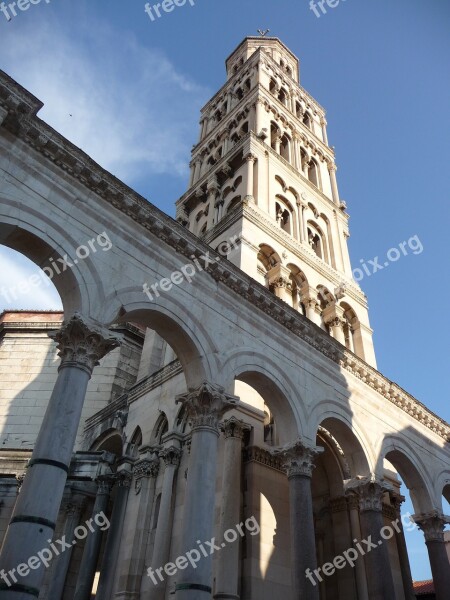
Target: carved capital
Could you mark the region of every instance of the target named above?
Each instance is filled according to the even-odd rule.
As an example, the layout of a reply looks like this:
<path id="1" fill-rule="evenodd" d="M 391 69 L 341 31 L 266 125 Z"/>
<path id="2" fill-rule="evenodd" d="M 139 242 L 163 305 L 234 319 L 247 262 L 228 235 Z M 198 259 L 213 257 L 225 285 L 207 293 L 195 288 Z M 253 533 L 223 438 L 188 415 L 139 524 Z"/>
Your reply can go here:
<path id="1" fill-rule="evenodd" d="M 450 523 L 450 518 L 437 511 L 433 511 L 428 513 L 424 513 L 417 515 L 413 515 L 413 520 L 423 532 L 425 537 L 425 542 L 444 542 L 444 528 L 446 524 Z"/>
<path id="2" fill-rule="evenodd" d="M 109 496 L 111 490 L 114 483 L 114 478 L 110 475 L 100 475 L 96 480 L 98 486 L 97 489 L 97 495 L 104 495 Z"/>
<path id="3" fill-rule="evenodd" d="M 185 407 L 192 426 L 192 430 L 200 428 L 207 428 L 212 429 L 219 435 L 219 420 L 226 412 L 238 404 L 239 398 L 226 393 L 222 387 L 213 385 L 205 381 L 198 389 L 191 389 L 188 393 L 177 396 L 176 403 L 181 403 Z"/>
<path id="4" fill-rule="evenodd" d="M 159 457 L 163 460 L 166 466 L 173 466 L 178 467 L 180 463 L 182 453 L 180 449 L 174 446 L 169 447 L 164 449 L 159 453 Z"/>
<path id="5" fill-rule="evenodd" d="M 250 153 L 245 156 L 245 160 L 249 163 L 251 162 L 254 163 L 257 159 L 257 158 L 254 154 Z"/>
<path id="6" fill-rule="evenodd" d="M 151 447 L 146 447 L 145 452 L 141 452 L 141 457 L 134 465 L 133 470 L 133 474 L 136 480 L 142 479 L 143 477 L 154 478 L 158 476 L 159 471 L 160 463 L 156 449 Z"/>
<path id="7" fill-rule="evenodd" d="M 337 170 L 337 166 L 333 163 L 330 162 L 327 164 L 328 170 L 330 173 L 338 171 Z"/>
<path id="8" fill-rule="evenodd" d="M 391 485 L 373 475 L 368 477 L 352 479 L 346 482 L 345 487 L 346 494 L 351 495 L 355 495 L 359 501 L 360 512 L 371 511 L 376 511 L 381 512 L 383 508 L 383 504 L 382 502 L 384 493 L 394 491 Z"/>
<path id="9" fill-rule="evenodd" d="M 244 436 L 246 431 L 250 431 L 251 427 L 243 421 L 233 416 L 227 420 L 220 424 L 220 429 L 224 434 L 226 439 L 238 439 L 242 440 Z"/>
<path id="10" fill-rule="evenodd" d="M 276 456 L 280 456 L 284 468 L 289 479 L 296 476 L 312 477 L 312 472 L 315 467 L 314 462 L 317 456 L 325 450 L 321 447 L 311 446 L 306 445 L 302 440 L 299 440 L 294 443 L 282 448 L 272 450 L 272 453 Z"/>
<path id="11" fill-rule="evenodd" d="M 61 362 L 59 369 L 71 366 L 81 368 L 88 372 L 90 376 L 94 368 L 104 356 L 112 350 L 120 345 L 121 341 L 121 336 L 115 334 L 77 313 L 75 313 L 73 317 L 67 322 L 62 325 L 61 329 L 49 333 L 49 335 L 56 343 Z"/>

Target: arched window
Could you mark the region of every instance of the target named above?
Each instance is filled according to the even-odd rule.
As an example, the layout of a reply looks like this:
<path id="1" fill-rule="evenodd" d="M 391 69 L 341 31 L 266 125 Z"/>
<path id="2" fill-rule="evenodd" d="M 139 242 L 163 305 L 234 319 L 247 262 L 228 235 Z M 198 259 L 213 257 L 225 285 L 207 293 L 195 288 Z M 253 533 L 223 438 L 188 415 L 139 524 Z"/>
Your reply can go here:
<path id="1" fill-rule="evenodd" d="M 288 135 L 284 134 L 281 139 L 280 148 L 280 154 L 283 158 L 289 162 L 290 162 L 290 139 Z"/>
<path id="2" fill-rule="evenodd" d="M 320 234 L 316 229 L 309 225 L 307 229 L 308 233 L 308 242 L 310 246 L 315 253 L 319 258 L 323 259 L 324 255 L 323 248 L 323 243 L 322 238 Z"/>
<path id="3" fill-rule="evenodd" d="M 361 336 L 361 328 L 359 320 L 354 310 L 346 302 L 342 302 L 340 305 L 344 311 L 344 323 L 343 327 L 345 342 L 345 346 L 350 350 L 362 358 L 364 358 L 364 354 Z"/>
<path id="4" fill-rule="evenodd" d="M 316 187 L 320 189 L 320 185 L 319 168 L 315 160 L 311 159 L 308 165 L 308 177 L 309 181 L 315 185 Z"/>
<path id="5" fill-rule="evenodd" d="M 276 81 L 272 79 L 270 82 L 269 89 L 269 91 L 273 94 L 275 94 L 277 90 L 278 87 Z"/>
<path id="6" fill-rule="evenodd" d="M 266 244 L 261 244 L 257 257 L 257 272 L 260 277 L 260 280 L 265 286 L 267 283 L 265 276 L 271 269 L 281 262 L 279 255 L 273 250 L 273 248 Z"/>
<path id="7" fill-rule="evenodd" d="M 284 89 L 286 88 L 281 88 L 279 93 L 278 96 L 278 100 L 285 106 L 287 106 L 287 97 L 288 95 L 286 90 Z"/>
<path id="8" fill-rule="evenodd" d="M 279 128 L 276 124 L 276 123 L 272 122 L 271 125 L 271 148 L 278 152 L 279 151 L 280 143 L 279 141 L 281 137 L 281 132 Z"/>
<path id="9" fill-rule="evenodd" d="M 302 300 L 302 290 L 307 283 L 306 277 L 302 271 L 296 266 L 292 264 L 287 265 L 290 271 L 290 278 L 292 293 L 292 304 L 293 308 L 297 310 L 304 315 L 306 315 L 306 309 L 305 305 Z"/>
<path id="10" fill-rule="evenodd" d="M 306 111 L 303 116 L 303 124 L 310 129 L 312 128 L 312 118 L 309 112 L 307 111 Z"/>

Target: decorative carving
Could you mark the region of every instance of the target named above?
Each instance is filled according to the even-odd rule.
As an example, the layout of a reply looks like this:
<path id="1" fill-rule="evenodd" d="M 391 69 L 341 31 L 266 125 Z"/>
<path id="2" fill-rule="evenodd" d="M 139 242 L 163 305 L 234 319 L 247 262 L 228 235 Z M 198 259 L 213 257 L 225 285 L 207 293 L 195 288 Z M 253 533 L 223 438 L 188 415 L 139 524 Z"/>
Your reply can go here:
<path id="1" fill-rule="evenodd" d="M 180 463 L 182 453 L 180 449 L 174 446 L 169 447 L 164 449 L 160 451 L 159 456 L 164 462 L 166 466 L 173 466 L 178 467 Z"/>
<path id="2" fill-rule="evenodd" d="M 251 427 L 243 421 L 236 418 L 237 417 L 232 416 L 227 420 L 220 424 L 220 429 L 224 434 L 226 439 L 233 438 L 237 438 L 242 440 L 244 436 L 246 431 L 250 431 Z"/>
<path id="3" fill-rule="evenodd" d="M 275 456 L 267 449 L 261 448 L 256 446 L 247 447 L 244 451 L 244 462 L 256 462 L 265 466 L 276 470 L 281 472 L 285 472 L 283 468 L 282 461 L 279 456 Z"/>
<path id="4" fill-rule="evenodd" d="M 112 350 L 120 345 L 121 341 L 121 336 L 115 334 L 77 313 L 67 322 L 59 330 L 49 333 L 49 336 L 56 342 L 61 362 L 59 369 L 69 366 L 72 366 L 84 369 L 91 375 L 94 368 L 104 356 Z"/>
<path id="5" fill-rule="evenodd" d="M 308 446 L 300 439 L 293 443 L 284 447 L 272 450 L 273 455 L 280 457 L 284 468 L 289 479 L 296 476 L 312 477 L 312 472 L 315 467 L 314 462 L 317 456 L 323 452 L 324 448 L 316 446 Z"/>
<path id="6" fill-rule="evenodd" d="M 444 529 L 445 525 L 450 523 L 450 517 L 446 516 L 436 510 L 428 513 L 417 514 L 412 517 L 414 521 L 423 532 L 425 537 L 426 542 L 444 542 Z"/>
<path id="7" fill-rule="evenodd" d="M 360 512 L 369 511 L 382 511 L 383 505 L 382 501 L 384 493 L 393 491 L 393 487 L 382 479 L 378 478 L 372 474 L 371 476 L 349 480 L 345 484 L 345 492 L 349 495 L 354 495 L 358 496 Z"/>
<path id="8" fill-rule="evenodd" d="M 188 393 L 177 396 L 176 403 L 180 403 L 184 406 L 191 421 L 192 430 L 203 427 L 209 428 L 219 433 L 218 423 L 223 414 L 238 404 L 239 398 L 226 393 L 222 387 L 213 385 L 205 381 L 198 389 L 191 389 Z"/>

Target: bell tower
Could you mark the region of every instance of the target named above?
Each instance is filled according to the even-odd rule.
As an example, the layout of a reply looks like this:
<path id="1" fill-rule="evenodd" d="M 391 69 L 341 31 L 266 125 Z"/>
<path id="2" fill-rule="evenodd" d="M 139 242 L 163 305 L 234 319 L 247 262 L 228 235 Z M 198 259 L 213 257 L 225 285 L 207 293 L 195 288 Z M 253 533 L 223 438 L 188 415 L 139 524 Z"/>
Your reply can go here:
<path id="1" fill-rule="evenodd" d="M 336 177 L 335 153 L 328 143 L 325 110 L 300 85 L 300 67 L 298 58 L 276 37 L 247 37 L 226 60 L 227 82 L 201 110 L 199 142 L 193 147 L 189 189 L 176 203 L 176 219 L 215 248 L 235 235 L 240 243 L 228 256 L 229 260 L 307 317 L 372 366 L 376 365 L 366 297 L 353 279 L 347 241 L 349 234 L 346 204 L 340 199 Z"/>

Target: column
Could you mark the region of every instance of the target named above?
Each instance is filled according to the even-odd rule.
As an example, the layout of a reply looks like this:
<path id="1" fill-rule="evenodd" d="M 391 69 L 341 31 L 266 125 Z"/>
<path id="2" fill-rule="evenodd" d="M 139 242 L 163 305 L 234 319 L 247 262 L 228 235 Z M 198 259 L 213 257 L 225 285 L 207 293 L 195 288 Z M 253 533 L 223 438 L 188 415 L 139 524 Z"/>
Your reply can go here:
<path id="1" fill-rule="evenodd" d="M 274 451 L 273 453 L 281 456 L 286 470 L 289 482 L 291 543 L 291 563 L 293 598 L 305 600 L 319 600 L 319 587 L 311 582 L 307 577 L 307 573 L 317 569 L 316 549 L 311 484 L 312 473 L 316 456 L 322 452 L 324 448 L 307 446 L 301 439 L 286 448 Z"/>
<path id="2" fill-rule="evenodd" d="M 72 554 L 73 546 L 69 547 L 53 560 L 52 569 L 52 576 L 47 593 L 47 597 L 53 600 L 61 600 L 63 593 L 68 570 Z M 66 513 L 66 517 L 63 536 L 65 540 L 70 544 L 75 539 L 74 532 L 76 528 L 79 524 L 80 516 L 85 500 L 85 496 L 78 494 L 74 494 L 67 504 L 65 509 Z"/>
<path id="3" fill-rule="evenodd" d="M 401 516 L 401 505 L 406 499 L 402 496 L 396 494 L 391 496 L 391 501 L 396 513 L 396 517 L 400 531 L 395 528 L 395 535 L 401 572 L 404 592 L 405 600 L 417 600 L 413 590 L 413 583 L 409 559 L 403 526 Z"/>
<path id="4" fill-rule="evenodd" d="M 250 430 L 250 426 L 233 416 L 224 422 L 221 428 L 225 436 L 222 487 L 222 505 L 220 519 L 220 533 L 219 540 L 223 540 L 225 532 L 229 529 L 233 529 L 240 522 L 241 510 L 242 447 L 245 432 Z M 221 550 L 218 556 L 216 572 L 216 580 L 214 600 L 239 600 L 239 556 L 240 548 L 238 542 L 226 545 Z"/>
<path id="5" fill-rule="evenodd" d="M 117 488 L 105 546 L 103 554 L 103 558 L 100 569 L 100 577 L 99 584 L 96 595 L 96 600 L 110 600 L 112 596 L 118 557 L 122 535 L 131 479 L 131 466 L 126 463 L 120 466 L 116 475 L 116 484 Z"/>
<path id="6" fill-rule="evenodd" d="M 301 289 L 301 300 L 305 307 L 306 313 L 306 317 L 320 327 L 322 326 L 322 322 L 321 309 L 320 305 L 318 301 L 318 297 L 317 290 L 312 289 L 308 284 L 304 284 Z"/>
<path id="7" fill-rule="evenodd" d="M 266 273 L 266 281 L 269 287 L 272 288 L 276 296 L 292 306 L 293 302 L 292 295 L 292 283 L 290 279 L 290 271 L 284 266 L 279 263 Z"/>
<path id="8" fill-rule="evenodd" d="M 300 243 L 302 243 L 304 239 L 303 226 L 303 211 L 302 204 L 298 199 L 296 203 L 297 209 L 297 232 L 298 238 L 297 238 Z"/>
<path id="9" fill-rule="evenodd" d="M 92 321 L 76 314 L 59 329 L 50 335 L 56 342 L 61 361 L 56 382 L 39 432 L 23 485 L 15 506 L 2 548 L 0 562 L 6 572 L 28 562 L 29 558 L 49 546 L 48 540 L 52 538 L 63 495 L 87 387 L 93 369 L 108 352 L 119 345 L 120 338 Z M 21 600 L 36 598 L 39 594 L 45 571 L 41 565 L 31 570 L 10 587 L 1 583 L 2 600 L 18 600 L 17 594 L 21 593 Z"/>
<path id="10" fill-rule="evenodd" d="M 169 560 L 172 531 L 173 517 L 173 492 L 175 476 L 179 466 L 181 457 L 181 450 L 177 447 L 172 445 L 161 451 L 159 456 L 165 462 L 165 467 L 162 491 L 154 544 L 151 566 L 153 571 L 164 566 Z M 166 587 L 166 578 L 161 582 L 159 581 L 155 587 L 151 585 L 152 592 L 150 597 L 154 600 L 164 600 Z M 158 582 L 158 577 L 154 577 Z"/>
<path id="11" fill-rule="evenodd" d="M 86 540 L 81 562 L 79 569 L 79 574 L 74 596 L 74 600 L 90 600 L 92 588 L 95 576 L 102 539 L 103 531 L 96 525 L 94 532 L 90 532 Z M 93 510 L 92 514 L 94 519 L 96 514 L 106 513 L 108 507 L 110 492 L 113 482 L 112 476 L 101 476 L 98 480 L 98 488 Z"/>
<path id="12" fill-rule="evenodd" d="M 436 600 L 447 600 L 449 596 L 450 584 L 450 568 L 449 561 L 445 546 L 444 537 L 444 530 L 445 524 L 449 523 L 450 519 L 437 511 L 428 513 L 414 516 L 412 517 L 424 534 L 429 556 L 436 596 Z"/>
<path id="13" fill-rule="evenodd" d="M 326 130 L 327 122 L 325 118 L 321 118 L 320 125 L 321 123 L 322 131 L 322 136 L 324 144 L 328 145 L 327 128 Z"/>
<path id="14" fill-rule="evenodd" d="M 207 193 L 208 191 L 208 207 L 207 228 L 208 232 L 214 225 L 215 208 L 216 198 L 219 190 L 219 186 L 215 178 L 208 182 Z"/>
<path id="15" fill-rule="evenodd" d="M 369 596 L 370 600 L 386 600 L 395 597 L 395 589 L 390 565 L 387 542 L 381 535 L 384 526 L 382 510 L 382 500 L 384 492 L 390 490 L 383 481 L 370 476 L 360 480 L 352 480 L 346 487 L 348 493 L 356 493 L 359 499 L 360 519 L 362 539 L 369 540 L 377 546 L 364 554 L 365 561 Z"/>
<path id="16" fill-rule="evenodd" d="M 155 448 L 145 445 L 140 452 L 140 459 L 135 463 L 133 471 L 134 479 L 134 493 L 139 499 L 137 510 L 131 526 L 135 530 L 129 557 L 125 564 L 119 582 L 117 598 L 123 600 L 139 596 L 143 582 L 148 583 L 144 573 L 146 549 L 150 530 L 152 509 L 154 500 L 156 479 L 159 472 L 159 461 Z"/>
<path id="17" fill-rule="evenodd" d="M 223 388 L 204 382 L 199 388 L 177 397 L 177 403 L 181 402 L 186 409 L 192 425 L 191 436 L 191 452 L 184 504 L 184 513 L 182 539 L 182 553 L 198 548 L 198 542 L 209 541 L 213 536 L 216 487 L 216 470 L 219 430 L 219 420 L 225 412 L 238 404 L 238 398 L 225 393 Z M 209 600 L 212 592 L 212 556 L 202 556 L 195 569 L 189 564 L 187 568 L 179 572 L 176 593 L 176 600 Z"/>
<path id="18" fill-rule="evenodd" d="M 332 197 L 335 204 L 339 206 L 340 205 L 340 201 L 337 183 L 336 174 L 337 166 L 333 163 L 328 163 L 328 169 L 330 177 L 332 193 Z"/>
<path id="19" fill-rule="evenodd" d="M 326 307 L 323 311 L 323 317 L 324 321 L 331 329 L 332 334 L 335 339 L 340 343 L 345 346 L 346 342 L 343 328 L 345 323 L 344 318 L 344 310 L 334 302 Z"/>
<path id="20" fill-rule="evenodd" d="M 349 509 L 352 539 L 357 541 L 362 540 L 359 511 L 359 500 L 357 496 L 353 494 L 350 494 L 347 499 Z M 364 560 L 360 559 L 355 562 L 355 569 L 356 581 L 358 600 L 369 600 L 366 572 Z"/>
<path id="21" fill-rule="evenodd" d="M 245 158 L 247 165 L 247 180 L 246 193 L 245 200 L 250 201 L 254 201 L 254 165 L 257 157 L 250 153 Z"/>
<path id="22" fill-rule="evenodd" d="M 279 155 L 280 153 L 281 141 L 281 137 L 279 136 L 277 136 L 275 140 L 275 150 Z"/>

